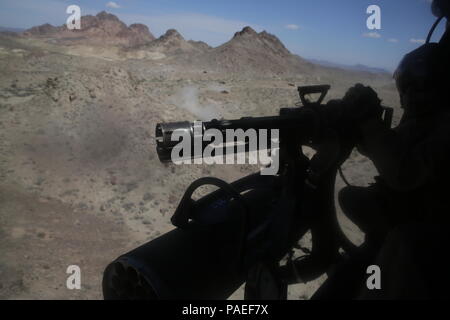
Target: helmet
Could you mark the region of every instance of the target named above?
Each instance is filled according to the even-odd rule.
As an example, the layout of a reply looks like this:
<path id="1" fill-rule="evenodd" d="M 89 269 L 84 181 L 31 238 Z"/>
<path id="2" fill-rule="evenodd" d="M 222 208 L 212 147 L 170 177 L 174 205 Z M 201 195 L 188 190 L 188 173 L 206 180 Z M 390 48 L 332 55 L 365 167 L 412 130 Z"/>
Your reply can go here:
<path id="1" fill-rule="evenodd" d="M 447 91 L 449 72 L 449 59 L 440 45 L 436 43 L 428 43 L 409 53 L 403 58 L 395 72 L 394 76 L 401 100 L 402 107 L 406 109 L 416 108 L 415 112 L 421 111 L 417 108 L 426 108 L 431 103 L 435 103 L 437 98 L 439 98 Z"/>
<path id="2" fill-rule="evenodd" d="M 435 29 L 441 20 L 445 17 L 449 18 L 450 14 L 450 0 L 433 0 L 432 5 L 432 12 L 438 18 L 432 27 L 428 35 L 426 43 L 417 49 L 409 53 L 403 58 L 395 72 L 394 75 L 399 93 L 402 107 L 405 109 L 405 113 L 417 115 L 429 112 L 443 104 L 443 100 L 448 90 L 448 80 L 450 76 L 450 63 L 449 59 L 450 41 L 450 29 L 447 22 L 447 28 L 439 43 L 430 43 L 431 37 Z"/>
<path id="3" fill-rule="evenodd" d="M 439 74 L 442 73 L 442 66 L 440 66 L 441 61 L 445 63 L 442 59 L 446 59 L 444 56 L 440 57 L 442 55 L 438 43 L 430 43 L 424 45 L 413 51 L 405 55 L 401 61 L 394 74 L 394 77 L 396 81 L 397 87 L 400 93 L 404 93 L 411 87 L 413 87 L 420 90 L 433 87 L 439 83 L 440 78 Z"/>
<path id="4" fill-rule="evenodd" d="M 448 0 L 433 0 L 432 5 L 432 13 L 437 17 L 445 16 L 448 17 L 450 16 L 450 1 Z"/>

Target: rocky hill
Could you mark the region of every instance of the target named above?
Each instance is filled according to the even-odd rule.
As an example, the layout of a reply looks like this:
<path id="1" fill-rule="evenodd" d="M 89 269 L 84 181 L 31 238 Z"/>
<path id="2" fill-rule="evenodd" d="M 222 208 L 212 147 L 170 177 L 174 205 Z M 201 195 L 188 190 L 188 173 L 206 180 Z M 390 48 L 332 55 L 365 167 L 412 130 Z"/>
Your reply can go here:
<path id="1" fill-rule="evenodd" d="M 115 15 L 103 11 L 94 16 L 88 15 L 81 17 L 81 30 L 68 30 L 65 25 L 58 27 L 46 24 L 29 29 L 21 34 L 25 37 L 52 38 L 52 42 L 95 46 L 100 45 L 118 45 L 126 49 L 126 57 L 137 57 L 162 59 L 175 56 L 173 63 L 183 65 L 189 64 L 198 68 L 221 72 L 274 75 L 304 73 L 310 73 L 314 65 L 291 53 L 277 37 L 265 31 L 258 33 L 250 27 L 246 27 L 237 33 L 227 42 L 217 47 L 213 48 L 201 41 L 186 40 L 176 29 L 170 29 L 157 39 L 152 35 L 147 26 L 140 24 L 133 24 L 128 26 Z"/>
<path id="2" fill-rule="evenodd" d="M 311 63 L 290 52 L 277 37 L 265 31 L 258 33 L 250 27 L 247 26 L 240 31 L 235 33 L 232 39 L 218 47 L 205 51 L 198 55 L 191 57 L 192 63 L 205 66 L 221 72 L 244 73 L 274 75 L 302 73 L 310 72 L 314 67 Z"/>
<path id="3" fill-rule="evenodd" d="M 149 51 L 163 53 L 166 55 L 170 55 L 187 53 L 198 52 L 202 52 L 210 48 L 206 43 L 199 41 L 186 41 L 182 35 L 178 31 L 174 29 L 169 29 L 161 37 L 142 46 L 138 49 L 144 49 Z"/>
<path id="4" fill-rule="evenodd" d="M 276 36 L 265 31 L 257 32 L 248 26 L 239 31 L 227 42 L 214 48 L 202 41 L 186 40 L 176 29 L 171 29 L 156 39 L 145 24 L 132 24 L 128 26 L 115 15 L 103 11 L 94 16 L 88 15 L 81 17 L 81 30 L 68 30 L 66 26 L 54 26 L 48 23 L 28 29 L 21 33 L 22 38 L 40 38 L 54 44 L 66 44 L 71 46 L 67 54 L 76 55 L 87 55 L 104 59 L 117 59 L 160 60 L 170 59 L 170 64 L 176 66 L 190 69 L 195 72 L 207 72 L 232 74 L 240 78 L 263 77 L 295 76 L 302 75 L 306 77 L 313 75 L 320 76 L 326 76 L 332 73 L 337 73 L 341 77 L 354 77 L 353 73 L 358 73 L 362 70 L 341 70 L 337 67 L 320 65 L 312 61 L 308 61 L 290 52 Z M 368 70 L 364 76 L 372 78 L 379 76 Z"/>
<path id="5" fill-rule="evenodd" d="M 128 26 L 124 23 L 115 15 L 102 11 L 95 16 L 87 15 L 81 17 L 81 30 L 69 30 L 66 25 L 58 26 L 54 26 L 50 24 L 44 24 L 24 31 L 22 35 L 26 37 L 49 37 L 54 38 L 59 42 L 73 44 L 108 44 L 130 46 L 138 46 L 149 42 L 155 39 L 155 38 L 146 25 L 140 24 L 133 24 Z"/>
<path id="6" fill-rule="evenodd" d="M 202 41 L 189 40 L 188 43 L 195 47 L 201 51 L 207 51 L 213 48 L 206 43 Z"/>

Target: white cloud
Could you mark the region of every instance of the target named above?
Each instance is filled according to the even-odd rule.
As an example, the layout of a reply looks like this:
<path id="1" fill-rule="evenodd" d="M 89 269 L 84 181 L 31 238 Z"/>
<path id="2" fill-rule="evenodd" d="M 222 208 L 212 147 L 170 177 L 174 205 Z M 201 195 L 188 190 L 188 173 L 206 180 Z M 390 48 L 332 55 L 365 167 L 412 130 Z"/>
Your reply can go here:
<path id="1" fill-rule="evenodd" d="M 363 36 L 369 38 L 381 38 L 381 35 L 379 33 L 375 32 L 367 32 L 369 33 L 364 33 Z"/>
<path id="2" fill-rule="evenodd" d="M 117 9 L 122 7 L 115 2 L 111 1 L 107 3 L 106 2 L 106 7 Z"/>
<path id="3" fill-rule="evenodd" d="M 418 44 L 424 44 L 426 41 L 423 39 L 419 39 L 411 38 L 410 41 L 411 43 Z"/>
<path id="4" fill-rule="evenodd" d="M 394 38 L 390 38 L 386 41 L 393 43 L 398 43 L 398 39 Z"/>
<path id="5" fill-rule="evenodd" d="M 297 25 L 295 24 L 289 24 L 284 26 L 286 27 L 284 28 L 291 30 L 297 30 L 301 28 Z"/>

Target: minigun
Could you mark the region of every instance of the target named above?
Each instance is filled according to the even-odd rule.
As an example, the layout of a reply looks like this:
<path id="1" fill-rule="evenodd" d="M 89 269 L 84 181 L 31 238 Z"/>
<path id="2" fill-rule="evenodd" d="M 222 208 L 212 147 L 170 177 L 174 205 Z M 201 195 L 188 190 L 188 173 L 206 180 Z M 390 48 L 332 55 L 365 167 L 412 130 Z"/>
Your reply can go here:
<path id="1" fill-rule="evenodd" d="M 157 153 L 161 162 L 172 162 L 174 148 L 181 139 L 174 139 L 174 134 L 196 140 L 196 129 L 215 129 L 224 134 L 229 129 L 279 129 L 279 168 L 274 175 L 252 174 L 231 183 L 212 177 L 204 177 L 193 182 L 187 189 L 171 219 L 175 229 L 119 257 L 105 268 L 102 286 L 104 299 L 226 299 L 245 283 L 245 299 L 286 299 L 288 284 L 311 281 L 319 277 L 340 259 L 343 250 L 347 255 L 353 253 L 357 247 L 345 237 L 337 221 L 334 196 L 335 180 L 341 165 L 348 157 L 357 141 L 357 131 L 345 111 L 345 105 L 342 100 L 332 100 L 325 104 L 321 104 L 331 86 L 325 85 L 297 87 L 302 106 L 281 109 L 279 116 L 246 118 L 234 120 L 214 120 L 200 124 L 187 122 L 161 123 L 156 126 Z M 197 200 L 191 198 L 199 186 L 214 185 L 216 190 Z M 311 248 L 301 248 L 297 243 L 307 232 L 311 232 Z M 384 107 L 384 119 L 386 126 L 391 126 L 392 109 Z M 312 147 L 316 152 L 310 159 L 303 152 L 302 146 Z M 243 144 L 250 151 L 248 140 L 234 142 L 233 148 Z M 302 256 L 294 259 L 292 254 L 295 248 L 303 252 Z M 309 94 L 320 94 L 316 101 L 307 100 Z M 195 154 L 181 154 L 182 158 L 195 158 Z"/>

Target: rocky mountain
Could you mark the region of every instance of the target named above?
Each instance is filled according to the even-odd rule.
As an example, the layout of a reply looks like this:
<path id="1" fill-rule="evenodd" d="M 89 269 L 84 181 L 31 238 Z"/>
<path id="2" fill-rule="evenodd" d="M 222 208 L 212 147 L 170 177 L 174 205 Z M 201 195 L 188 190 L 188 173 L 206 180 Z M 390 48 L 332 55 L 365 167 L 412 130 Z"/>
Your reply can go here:
<path id="1" fill-rule="evenodd" d="M 188 43 L 195 47 L 196 48 L 201 51 L 207 51 L 213 48 L 206 43 L 202 41 L 189 40 Z"/>
<path id="2" fill-rule="evenodd" d="M 22 33 L 22 37 L 32 37 L 43 38 L 54 43 L 89 46 L 89 55 L 107 58 L 161 60 L 170 58 L 172 63 L 181 66 L 189 66 L 197 70 L 211 71 L 238 74 L 245 76 L 265 76 L 296 75 L 300 74 L 307 75 L 320 73 L 325 74 L 332 72 L 338 72 L 336 66 L 325 66 L 304 59 L 290 52 L 276 36 L 265 31 L 257 32 L 248 26 L 237 32 L 228 42 L 213 48 L 201 41 L 186 40 L 177 30 L 171 29 L 156 39 L 146 26 L 142 24 L 132 24 L 128 26 L 115 15 L 103 11 L 94 16 L 88 15 L 81 17 L 81 30 L 68 30 L 66 26 L 54 26 L 50 24 L 45 24 L 28 29 Z M 347 68 L 345 72 L 361 72 L 360 68 L 351 69 Z M 109 48 L 97 49 L 99 45 L 107 45 Z M 86 50 L 81 49 L 77 54 L 86 54 Z"/>
<path id="3" fill-rule="evenodd" d="M 147 43 L 139 49 L 144 49 L 155 52 L 163 53 L 167 55 L 179 54 L 186 53 L 195 52 L 204 50 L 205 46 L 209 46 L 205 43 L 201 44 L 193 41 L 186 41 L 182 35 L 178 31 L 174 29 L 168 29 L 166 33 L 161 36 L 153 41 Z"/>
<path id="4" fill-rule="evenodd" d="M 145 44 L 144 49 L 151 51 L 160 52 L 166 54 L 177 54 L 185 52 L 190 52 L 195 50 L 195 47 L 184 39 L 182 35 L 178 31 L 174 29 L 169 29 L 162 36 L 155 40 L 149 43 Z"/>
<path id="5" fill-rule="evenodd" d="M 115 15 L 102 11 L 95 16 L 89 15 L 81 17 L 81 30 L 68 30 L 65 25 L 57 27 L 47 24 L 31 28 L 23 32 L 23 36 L 32 37 L 51 38 L 53 42 L 67 44 L 94 45 L 119 45 L 125 49 L 125 55 L 132 58 L 139 57 L 146 59 L 164 59 L 170 57 L 176 57 L 172 62 L 181 65 L 191 65 L 201 69 L 215 70 L 221 72 L 274 75 L 302 73 L 310 72 L 314 65 L 291 53 L 276 36 L 264 31 L 258 33 L 250 27 L 245 27 L 234 35 L 229 41 L 217 47 L 213 48 L 201 41 L 186 40 L 176 29 L 170 29 L 156 40 L 147 27 L 141 23 L 128 26 Z"/>
<path id="6" fill-rule="evenodd" d="M 22 35 L 29 36 L 48 36 L 56 34 L 59 30 L 59 28 L 47 23 L 42 25 L 33 27 L 24 31 Z"/>
<path id="7" fill-rule="evenodd" d="M 240 31 L 235 33 L 232 39 L 218 47 L 205 51 L 191 59 L 196 63 L 203 64 L 215 69 L 228 72 L 246 72 L 253 73 L 280 74 L 304 72 L 313 68 L 312 64 L 290 52 L 277 37 L 265 31 L 258 33 L 250 27 L 246 26 Z"/>
<path id="8" fill-rule="evenodd" d="M 264 31 L 258 33 L 249 26 L 243 28 L 241 32 L 236 32 L 233 38 L 227 43 L 223 45 L 223 48 L 238 47 L 244 47 L 249 48 L 252 50 L 260 49 L 269 54 L 273 54 L 282 57 L 287 57 L 291 55 L 291 54 L 277 37 Z"/>
<path id="9" fill-rule="evenodd" d="M 94 44 L 108 44 L 130 46 L 138 46 L 149 42 L 155 39 L 148 27 L 142 24 L 133 24 L 128 26 L 124 23 L 115 15 L 102 11 L 95 16 L 87 15 L 81 17 L 81 30 L 70 30 L 64 25 L 56 27 L 50 24 L 46 24 L 34 27 L 23 32 L 23 36 L 28 37 L 51 37 L 63 43 Z"/>

